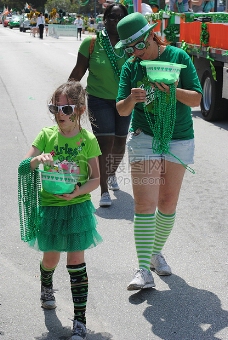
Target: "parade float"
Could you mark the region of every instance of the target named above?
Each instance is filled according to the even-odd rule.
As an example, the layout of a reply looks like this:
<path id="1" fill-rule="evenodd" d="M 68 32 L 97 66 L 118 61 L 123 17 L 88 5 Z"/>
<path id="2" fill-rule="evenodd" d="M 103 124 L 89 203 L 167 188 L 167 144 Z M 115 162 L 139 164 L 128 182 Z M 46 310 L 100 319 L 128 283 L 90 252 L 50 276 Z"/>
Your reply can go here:
<path id="1" fill-rule="evenodd" d="M 208 121 L 213 121 L 218 120 L 228 115 L 228 23 L 227 5 L 224 12 L 195 13 L 191 12 L 183 13 L 177 13 L 166 10 L 160 10 L 155 12 L 139 0 L 124 0 L 122 3 L 126 5 L 130 11 L 137 11 L 143 13 L 150 23 L 158 23 L 154 30 L 158 36 L 160 36 L 169 43 L 185 50 L 190 55 L 195 66 L 203 89 L 203 95 L 201 103 L 201 110 L 203 118 Z M 155 2 L 151 0 L 151 4 Z"/>

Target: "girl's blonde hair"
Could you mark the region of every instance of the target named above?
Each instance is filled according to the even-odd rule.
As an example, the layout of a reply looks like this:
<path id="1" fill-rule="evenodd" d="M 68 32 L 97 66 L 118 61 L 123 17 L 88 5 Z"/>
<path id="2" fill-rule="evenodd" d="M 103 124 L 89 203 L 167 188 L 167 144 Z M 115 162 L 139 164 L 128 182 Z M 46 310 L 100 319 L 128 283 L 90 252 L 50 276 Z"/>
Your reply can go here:
<path id="1" fill-rule="evenodd" d="M 57 88 L 51 97 L 50 101 L 53 105 L 57 105 L 58 100 L 61 95 L 66 97 L 67 99 L 67 103 L 73 105 L 71 104 L 76 105 L 77 111 L 77 113 L 76 120 L 79 126 L 79 129 L 81 129 L 80 121 L 81 115 L 84 111 L 84 109 L 82 113 L 82 108 L 86 107 L 87 110 L 87 94 L 85 90 L 79 81 L 71 80 L 70 80 L 65 83 L 64 83 Z"/>

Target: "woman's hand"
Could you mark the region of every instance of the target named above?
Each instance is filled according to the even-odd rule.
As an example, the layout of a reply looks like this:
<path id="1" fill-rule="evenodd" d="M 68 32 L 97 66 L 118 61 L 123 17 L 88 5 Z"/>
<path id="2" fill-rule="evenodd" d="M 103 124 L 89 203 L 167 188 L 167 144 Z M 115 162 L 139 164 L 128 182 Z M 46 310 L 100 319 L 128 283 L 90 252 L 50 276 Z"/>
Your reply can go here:
<path id="1" fill-rule="evenodd" d="M 170 89 L 169 85 L 168 85 L 164 83 L 160 83 L 156 82 L 154 83 L 160 91 L 164 92 L 169 94 L 170 93 Z M 176 88 L 178 84 L 178 81 L 176 81 L 175 84 Z M 152 87 L 154 88 L 153 84 Z"/>
<path id="2" fill-rule="evenodd" d="M 144 89 L 138 88 L 132 88 L 131 91 L 131 95 L 130 93 L 131 100 L 135 103 L 141 102 L 145 102 L 146 100 L 146 91 Z"/>

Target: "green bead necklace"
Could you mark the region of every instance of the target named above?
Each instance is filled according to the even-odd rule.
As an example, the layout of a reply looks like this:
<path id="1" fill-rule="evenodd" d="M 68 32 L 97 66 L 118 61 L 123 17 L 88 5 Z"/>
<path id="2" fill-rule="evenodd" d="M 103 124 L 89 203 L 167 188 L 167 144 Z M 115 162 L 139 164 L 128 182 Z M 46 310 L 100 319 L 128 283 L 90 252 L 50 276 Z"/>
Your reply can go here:
<path id="1" fill-rule="evenodd" d="M 120 77 L 121 70 L 120 67 L 118 65 L 117 60 L 123 58 L 125 55 L 125 51 L 123 51 L 123 54 L 119 56 L 120 55 L 116 54 L 112 45 L 106 29 L 104 29 L 99 35 L 99 41 L 102 45 L 109 59 L 115 74 L 116 74 L 119 79 Z"/>
<path id="2" fill-rule="evenodd" d="M 31 158 L 24 159 L 20 164 L 18 170 L 18 201 L 20 224 L 20 230 L 21 238 L 24 242 L 28 242 L 36 238 L 38 227 L 39 216 L 40 196 L 41 187 L 40 176 L 36 170 L 32 171 L 30 165 Z"/>
<path id="3" fill-rule="evenodd" d="M 193 173 L 196 173 L 192 168 L 185 164 L 176 156 L 172 154 L 169 150 L 169 145 L 172 138 L 176 119 L 176 87 L 175 83 L 169 85 L 169 93 L 164 92 L 159 90 L 155 84 L 154 87 L 154 93 L 153 112 L 149 112 L 147 108 L 146 104 L 144 104 L 144 113 L 150 128 L 153 134 L 152 149 L 154 153 L 163 154 L 170 154 L 174 157 L 188 170 Z M 158 61 L 160 58 L 160 45 L 158 45 Z M 143 75 L 147 78 L 145 67 L 143 67 Z M 152 113 L 154 118 L 152 121 Z"/>
<path id="4" fill-rule="evenodd" d="M 169 142 L 171 141 L 173 133 L 176 117 L 176 88 L 175 84 L 169 85 L 170 93 L 166 93 L 159 90 L 155 85 L 154 102 L 154 122 L 152 122 L 151 115 L 148 111 L 146 105 L 144 105 L 144 110 L 147 121 L 154 135 L 152 144 L 152 148 L 155 153 L 164 154 L 169 153 Z"/>

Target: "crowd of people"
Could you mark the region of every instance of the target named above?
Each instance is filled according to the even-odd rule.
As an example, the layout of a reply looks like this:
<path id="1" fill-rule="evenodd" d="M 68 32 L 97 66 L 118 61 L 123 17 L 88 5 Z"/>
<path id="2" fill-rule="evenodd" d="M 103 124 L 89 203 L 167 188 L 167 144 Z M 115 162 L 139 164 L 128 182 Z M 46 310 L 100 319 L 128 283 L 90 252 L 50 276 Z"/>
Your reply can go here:
<path id="1" fill-rule="evenodd" d="M 167 0 L 166 4 L 168 8 L 169 9 L 174 12 L 183 13 L 187 12 L 202 13 L 214 12 L 214 0 Z"/>
<path id="2" fill-rule="evenodd" d="M 55 119 L 56 125 L 42 129 L 34 141 L 18 168 L 19 178 L 19 204 L 21 236 L 30 246 L 43 252 L 43 257 L 40 263 L 41 295 L 41 306 L 46 309 L 55 309 L 56 305 L 53 287 L 53 276 L 62 252 L 67 252 L 67 261 L 66 268 L 69 275 L 74 315 L 72 335 L 71 340 L 82 340 L 86 338 L 86 310 L 88 291 L 88 279 L 84 254 L 86 249 L 97 246 L 103 240 L 96 228 L 95 209 L 91 201 L 91 192 L 101 186 L 100 207 L 110 207 L 112 203 L 108 190 L 120 190 L 118 182 L 117 170 L 123 158 L 126 145 L 131 169 L 132 186 L 134 201 L 134 220 L 132 229 L 138 261 L 138 268 L 127 287 L 128 291 L 155 287 L 152 271 L 159 275 L 171 275 L 172 271 L 161 252 L 174 226 L 179 193 L 187 166 L 194 163 L 194 135 L 191 108 L 199 105 L 202 93 L 201 86 L 194 66 L 186 51 L 166 44 L 153 30 L 156 24 L 149 24 L 143 15 L 139 13 L 128 14 L 126 7 L 118 3 L 107 6 L 104 13 L 104 29 L 96 37 L 88 36 L 80 45 L 76 63 L 68 79 L 54 91 L 48 103 L 48 109 Z M 47 172 L 76 170 L 81 177 L 71 193 L 55 194 L 40 189 L 39 176 L 37 169 L 41 164 Z M 178 80 L 171 84 L 159 81 L 149 82 L 145 67 L 140 63 L 147 60 L 184 64 Z M 81 116 L 87 112 L 87 107 L 93 133 L 88 131 L 81 126 Z M 88 70 L 86 92 L 79 82 Z M 161 110 L 167 103 L 166 112 Z"/>

